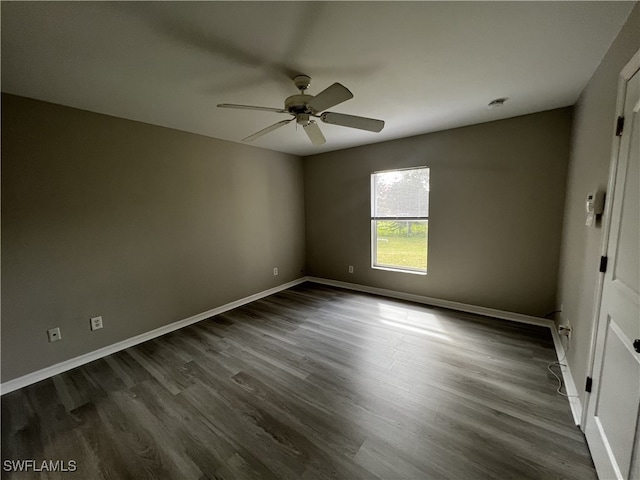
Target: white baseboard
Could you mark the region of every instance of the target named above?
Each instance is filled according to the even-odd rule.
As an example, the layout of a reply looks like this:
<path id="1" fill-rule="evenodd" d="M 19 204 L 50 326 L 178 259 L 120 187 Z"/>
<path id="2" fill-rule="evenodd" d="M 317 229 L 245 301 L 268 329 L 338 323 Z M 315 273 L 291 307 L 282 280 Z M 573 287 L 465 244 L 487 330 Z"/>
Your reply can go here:
<path id="1" fill-rule="evenodd" d="M 511 312 L 452 301 L 439 299 L 420 295 L 407 293 L 386 289 L 345 282 L 315 277 L 306 277 L 307 281 L 353 290 L 399 299 L 465 312 L 528 324 L 552 328 L 554 324 L 552 320 Z"/>
<path id="2" fill-rule="evenodd" d="M 568 365 L 560 361 L 565 359 L 565 352 L 560 337 L 557 332 L 555 324 L 552 320 L 489 308 L 471 305 L 458 302 L 438 299 L 420 295 L 412 294 L 380 288 L 309 276 L 305 279 L 311 282 L 394 298 L 470 313 L 506 320 L 550 328 L 558 361 L 565 366 L 560 366 L 574 422 L 579 427 L 582 414 L 582 407 L 575 383 Z"/>
<path id="3" fill-rule="evenodd" d="M 306 281 L 306 276 L 298 279 L 240 299 L 187 318 L 169 324 L 147 332 L 99 349 L 11 380 L 0 384 L 0 395 L 3 395 L 85 364 L 133 346 L 206 319 L 287 289 Z"/>

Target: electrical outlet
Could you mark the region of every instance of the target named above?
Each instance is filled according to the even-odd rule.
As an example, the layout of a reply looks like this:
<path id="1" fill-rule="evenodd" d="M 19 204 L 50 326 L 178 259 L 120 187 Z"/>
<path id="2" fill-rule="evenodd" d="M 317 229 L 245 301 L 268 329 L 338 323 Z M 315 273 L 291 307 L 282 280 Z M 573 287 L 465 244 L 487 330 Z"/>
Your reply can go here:
<path id="1" fill-rule="evenodd" d="M 273 275 L 276 276 L 278 275 L 278 269 L 279 268 L 275 267 L 273 269 Z"/>
<path id="2" fill-rule="evenodd" d="M 571 340 L 572 328 L 567 322 L 566 324 L 562 324 L 558 325 L 558 331 L 559 335 L 567 337 L 569 341 Z"/>
<path id="3" fill-rule="evenodd" d="M 103 328 L 103 321 L 101 316 L 97 316 L 90 319 L 90 327 L 92 331 Z"/>
<path id="4" fill-rule="evenodd" d="M 350 265 L 349 267 L 348 265 L 348 272 L 351 274 L 355 273 L 354 272 L 354 267 Z"/>
<path id="5" fill-rule="evenodd" d="M 54 328 L 50 329 L 47 331 L 48 339 L 49 342 L 53 342 L 57 341 L 61 339 L 61 334 L 59 326 Z"/>

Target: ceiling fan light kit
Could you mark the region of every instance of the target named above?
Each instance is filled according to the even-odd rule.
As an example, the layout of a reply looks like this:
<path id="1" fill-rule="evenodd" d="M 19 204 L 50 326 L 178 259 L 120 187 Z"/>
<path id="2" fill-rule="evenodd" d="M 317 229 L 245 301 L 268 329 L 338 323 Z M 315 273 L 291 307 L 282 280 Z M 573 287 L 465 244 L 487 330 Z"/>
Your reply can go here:
<path id="1" fill-rule="evenodd" d="M 311 79 L 308 75 L 297 75 L 292 80 L 300 93 L 285 98 L 284 109 L 236 104 L 217 104 L 221 108 L 228 108 L 266 111 L 289 114 L 294 118 L 275 123 L 243 139 L 243 143 L 252 141 L 295 120 L 297 124 L 301 125 L 313 145 L 323 145 L 326 140 L 314 118 L 318 118 L 323 122 L 328 124 L 347 127 L 379 133 L 384 128 L 384 121 L 370 118 L 324 111 L 352 98 L 353 94 L 345 87 L 339 83 L 333 84 L 315 96 L 303 93 L 310 87 Z"/>

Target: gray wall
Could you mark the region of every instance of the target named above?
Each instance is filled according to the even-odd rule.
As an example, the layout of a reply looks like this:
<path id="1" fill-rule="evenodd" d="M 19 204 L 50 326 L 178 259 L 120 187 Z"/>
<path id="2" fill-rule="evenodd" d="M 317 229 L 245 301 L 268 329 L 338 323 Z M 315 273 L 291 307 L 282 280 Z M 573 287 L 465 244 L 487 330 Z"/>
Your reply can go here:
<path id="1" fill-rule="evenodd" d="M 557 275 L 572 109 L 566 108 L 499 121 L 308 157 L 304 160 L 307 253 L 307 271 L 310 275 L 406 292 L 520 313 L 542 316 L 555 308 Z M 431 167 L 428 275 L 423 276 L 370 269 L 370 175 L 372 171 L 426 165 Z M 355 267 L 354 274 L 348 274 L 348 264 Z"/>
<path id="2" fill-rule="evenodd" d="M 303 167 L 298 157 L 4 94 L 2 98 L 2 382 L 298 278 L 304 274 Z M 105 328 L 92 333 L 89 329 L 89 317 L 103 315 Z M 46 329 L 61 326 L 62 341 L 47 343 Z M 278 266 L 280 275 L 274 278 L 272 268 Z"/>
<path id="3" fill-rule="evenodd" d="M 614 135 L 615 109 L 619 74 L 623 67 L 640 47 L 640 4 L 636 4 L 626 23 L 582 93 L 575 107 L 575 113 L 567 188 L 559 281 L 558 308 L 563 310 L 562 319 L 569 322 L 573 328 L 571 344 L 567 359 L 580 392 L 587 375 L 591 338 L 594 321 L 594 297 L 597 285 L 599 260 L 603 238 L 602 227 L 600 223 L 594 227 L 585 227 L 585 204 L 587 193 L 596 189 L 606 190 Z"/>

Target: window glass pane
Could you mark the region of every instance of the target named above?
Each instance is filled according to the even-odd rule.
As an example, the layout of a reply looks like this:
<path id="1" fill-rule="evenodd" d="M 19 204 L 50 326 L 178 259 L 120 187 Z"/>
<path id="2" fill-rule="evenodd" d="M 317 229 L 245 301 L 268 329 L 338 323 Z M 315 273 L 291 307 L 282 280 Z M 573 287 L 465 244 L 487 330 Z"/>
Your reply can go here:
<path id="1" fill-rule="evenodd" d="M 376 266 L 383 266 L 421 270 L 427 271 L 427 254 L 428 220 L 414 221 L 402 221 L 374 220 L 375 247 L 376 257 L 374 262 Z"/>
<path id="2" fill-rule="evenodd" d="M 413 169 L 374 173 L 374 201 L 373 216 L 378 217 L 390 216 L 395 217 L 428 217 L 429 213 L 428 195 L 429 189 L 429 168 Z"/>

